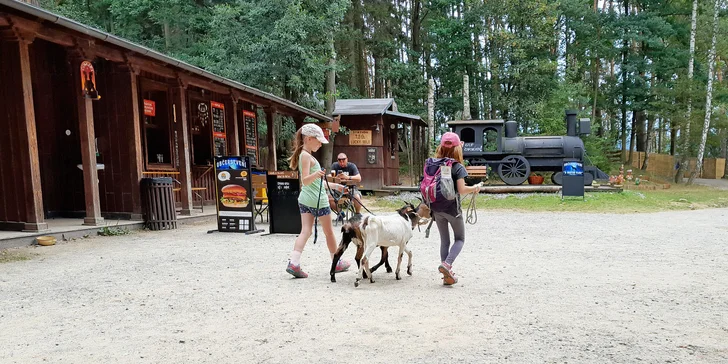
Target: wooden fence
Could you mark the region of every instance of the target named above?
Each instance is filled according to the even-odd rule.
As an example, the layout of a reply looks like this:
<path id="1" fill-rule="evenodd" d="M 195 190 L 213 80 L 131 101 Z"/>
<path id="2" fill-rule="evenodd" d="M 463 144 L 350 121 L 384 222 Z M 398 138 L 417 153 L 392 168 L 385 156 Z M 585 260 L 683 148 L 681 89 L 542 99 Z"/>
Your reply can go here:
<path id="1" fill-rule="evenodd" d="M 673 155 L 649 153 L 649 156 L 647 172 L 660 176 L 667 177 L 674 177 L 675 173 L 676 159 Z M 723 177 L 725 173 L 725 158 L 704 158 L 703 170 L 699 178 L 714 179 L 719 179 Z M 633 157 L 632 166 L 633 170 L 640 169 L 644 162 L 645 156 L 645 152 L 633 152 Z M 689 172 L 696 169 L 697 158 L 689 158 Z"/>

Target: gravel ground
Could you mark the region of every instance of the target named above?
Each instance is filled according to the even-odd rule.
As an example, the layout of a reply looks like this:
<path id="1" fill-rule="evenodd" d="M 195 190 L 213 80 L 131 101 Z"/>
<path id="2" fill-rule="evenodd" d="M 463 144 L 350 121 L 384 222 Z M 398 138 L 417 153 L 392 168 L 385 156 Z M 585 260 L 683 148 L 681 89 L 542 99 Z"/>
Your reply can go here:
<path id="1" fill-rule="evenodd" d="M 212 223 L 189 225 L 172 232 L 138 232 L 127 236 L 87 238 L 47 247 L 26 247 L 13 252 L 34 255 L 31 260 L 0 264 L 0 363 L 125 363 L 390 362 L 637 363 L 726 363 L 728 354 L 728 209 L 642 214 L 608 214 L 480 212 L 478 225 L 467 226 L 468 241 L 454 267 L 461 283 L 451 287 L 443 287 L 437 268 L 439 261 L 436 227 L 429 240 L 419 231 L 409 244 L 414 254 L 414 274 L 396 282 L 392 273 L 375 272 L 376 283 L 354 287 L 355 272 L 337 274 L 338 283 L 329 283 L 326 245 L 309 243 L 302 259 L 310 278 L 295 281 L 284 270 L 294 237 L 290 235 L 252 236 L 205 232 L 213 227 Z M 354 250 L 350 248 L 345 257 L 353 258 Z"/>

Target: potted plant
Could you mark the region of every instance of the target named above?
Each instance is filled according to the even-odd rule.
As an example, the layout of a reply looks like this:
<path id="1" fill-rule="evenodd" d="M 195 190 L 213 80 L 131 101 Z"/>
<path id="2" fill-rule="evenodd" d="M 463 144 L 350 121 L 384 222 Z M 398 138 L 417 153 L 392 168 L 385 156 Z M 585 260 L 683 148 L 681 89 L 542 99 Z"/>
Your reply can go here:
<path id="1" fill-rule="evenodd" d="M 543 184 L 544 180 L 544 177 L 540 174 L 533 172 L 528 178 L 528 183 L 531 185 L 538 185 Z"/>

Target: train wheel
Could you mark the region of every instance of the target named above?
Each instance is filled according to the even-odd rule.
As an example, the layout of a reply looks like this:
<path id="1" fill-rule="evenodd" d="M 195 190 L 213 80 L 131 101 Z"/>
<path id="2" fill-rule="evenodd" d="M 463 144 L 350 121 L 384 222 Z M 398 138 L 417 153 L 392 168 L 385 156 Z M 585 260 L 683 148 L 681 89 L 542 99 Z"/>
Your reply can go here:
<path id="1" fill-rule="evenodd" d="M 556 172 L 552 174 L 551 180 L 554 185 L 562 185 L 562 179 L 563 173 L 561 172 Z"/>
<path id="2" fill-rule="evenodd" d="M 498 167 L 498 173 L 501 179 L 508 185 L 519 185 L 525 182 L 530 174 L 530 165 L 524 157 L 520 156 L 508 156 L 501 161 Z"/>

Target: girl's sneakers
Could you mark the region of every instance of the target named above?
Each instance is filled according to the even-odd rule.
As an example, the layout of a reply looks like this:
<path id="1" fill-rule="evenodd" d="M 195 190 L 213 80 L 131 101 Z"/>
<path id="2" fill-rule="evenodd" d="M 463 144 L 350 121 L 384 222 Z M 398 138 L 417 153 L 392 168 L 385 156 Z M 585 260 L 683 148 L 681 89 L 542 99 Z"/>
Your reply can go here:
<path id="1" fill-rule="evenodd" d="M 446 262 L 443 261 L 441 265 L 438 268 L 439 272 L 443 274 L 443 284 L 446 285 L 452 285 L 458 282 L 457 278 L 452 271 L 452 269 L 451 265 Z"/>
<path id="2" fill-rule="evenodd" d="M 307 278 L 308 274 L 302 271 L 300 265 L 298 266 L 294 265 L 289 261 L 286 271 L 287 272 L 292 275 L 296 278 Z"/>

